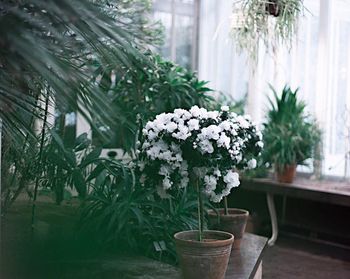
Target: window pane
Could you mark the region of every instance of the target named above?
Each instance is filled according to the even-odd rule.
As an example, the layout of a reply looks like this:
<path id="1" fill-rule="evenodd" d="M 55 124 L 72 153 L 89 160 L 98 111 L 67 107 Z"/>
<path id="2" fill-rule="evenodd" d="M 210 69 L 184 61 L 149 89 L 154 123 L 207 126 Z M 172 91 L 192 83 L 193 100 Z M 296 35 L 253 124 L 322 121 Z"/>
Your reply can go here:
<path id="1" fill-rule="evenodd" d="M 157 20 L 161 21 L 164 27 L 165 36 L 164 43 L 164 44 L 158 51 L 162 56 L 168 59 L 171 59 L 171 27 L 172 17 L 171 13 L 163 12 L 156 12 L 158 11 L 154 12 L 154 16 L 155 20 Z"/>
<path id="2" fill-rule="evenodd" d="M 193 18 L 186 16 L 176 16 L 175 24 L 176 28 L 175 39 L 176 37 L 176 63 L 185 67 L 189 69 L 191 68 L 192 52 L 193 25 Z"/>

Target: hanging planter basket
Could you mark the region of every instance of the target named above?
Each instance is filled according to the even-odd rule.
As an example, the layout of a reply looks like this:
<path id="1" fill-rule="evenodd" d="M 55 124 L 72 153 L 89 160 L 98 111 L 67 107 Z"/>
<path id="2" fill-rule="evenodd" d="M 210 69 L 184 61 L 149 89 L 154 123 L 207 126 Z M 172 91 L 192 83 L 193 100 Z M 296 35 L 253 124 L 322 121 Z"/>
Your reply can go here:
<path id="1" fill-rule="evenodd" d="M 266 13 L 267 13 L 272 16 L 277 17 L 280 15 L 280 6 L 278 2 L 278 0 L 270 0 L 266 3 L 265 4 L 265 9 Z"/>

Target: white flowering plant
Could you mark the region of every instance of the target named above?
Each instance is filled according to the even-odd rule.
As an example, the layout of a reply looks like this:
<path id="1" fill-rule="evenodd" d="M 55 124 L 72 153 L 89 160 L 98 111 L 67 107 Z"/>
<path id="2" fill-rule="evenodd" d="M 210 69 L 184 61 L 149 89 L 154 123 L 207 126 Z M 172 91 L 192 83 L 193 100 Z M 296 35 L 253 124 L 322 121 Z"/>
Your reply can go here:
<path id="1" fill-rule="evenodd" d="M 139 167 L 142 172 L 141 181 L 144 185 L 151 185 L 157 187 L 158 194 L 162 197 L 167 197 L 175 187 L 184 188 L 191 184 L 196 185 L 199 195 L 200 203 L 203 194 L 213 202 L 219 202 L 230 193 L 231 189 L 240 185 L 238 170 L 256 168 L 256 158 L 260 153 L 263 146 L 261 134 L 249 116 L 241 116 L 231 112 L 227 106 L 223 106 L 220 111 L 209 111 L 194 105 L 190 110 L 176 109 L 171 113 L 158 114 L 154 120 L 148 122 L 142 131 L 142 139 L 139 150 Z M 201 211 L 204 208 L 200 204 Z M 199 220 L 201 225 L 203 220 Z"/>

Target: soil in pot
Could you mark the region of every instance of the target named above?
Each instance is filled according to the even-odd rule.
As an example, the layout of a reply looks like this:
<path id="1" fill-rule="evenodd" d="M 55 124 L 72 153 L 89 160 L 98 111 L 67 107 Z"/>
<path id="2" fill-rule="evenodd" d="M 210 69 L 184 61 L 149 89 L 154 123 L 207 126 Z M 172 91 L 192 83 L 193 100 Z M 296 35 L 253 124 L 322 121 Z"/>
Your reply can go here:
<path id="1" fill-rule="evenodd" d="M 224 215 L 224 209 L 218 209 L 219 217 L 216 211 L 212 210 L 208 210 L 209 222 L 210 228 L 222 231 L 228 232 L 234 235 L 235 240 L 232 249 L 239 249 L 241 244 L 241 240 L 243 236 L 246 226 L 249 214 L 248 210 L 233 208 L 228 209 L 228 215 Z"/>
<path id="2" fill-rule="evenodd" d="M 287 165 L 278 167 L 276 171 L 277 180 L 282 183 L 292 183 L 294 179 L 296 172 L 296 165 L 294 164 L 292 165 Z"/>
<path id="3" fill-rule="evenodd" d="M 182 274 L 184 279 L 222 279 L 224 278 L 228 263 L 232 245 L 234 238 L 232 234 L 226 232 L 216 231 L 203 231 L 203 242 L 198 241 L 198 231 L 184 231 L 175 234 L 174 236 L 176 244 L 176 248 L 180 263 Z"/>

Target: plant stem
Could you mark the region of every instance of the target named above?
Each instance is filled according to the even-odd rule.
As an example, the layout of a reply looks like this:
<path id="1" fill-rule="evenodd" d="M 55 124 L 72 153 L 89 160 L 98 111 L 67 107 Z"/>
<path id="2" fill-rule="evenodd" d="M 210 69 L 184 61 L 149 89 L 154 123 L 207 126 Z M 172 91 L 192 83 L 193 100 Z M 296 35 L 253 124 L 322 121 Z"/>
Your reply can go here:
<path id="1" fill-rule="evenodd" d="M 224 200 L 224 213 L 225 215 L 229 215 L 228 209 L 228 205 L 227 198 L 225 195 Z"/>
<path id="2" fill-rule="evenodd" d="M 203 203 L 202 194 L 199 187 L 199 179 L 197 176 L 196 181 L 196 185 L 198 197 L 198 239 L 201 243 L 203 240 L 203 236 L 204 224 L 203 222 L 204 218 Z"/>
<path id="3" fill-rule="evenodd" d="M 50 96 L 48 92 L 47 93 L 45 103 L 45 109 L 44 113 L 43 124 L 41 132 L 41 137 L 39 153 L 39 160 L 38 164 L 41 164 L 43 150 L 45 137 L 46 128 L 47 122 L 49 99 Z M 34 228 L 35 216 L 36 202 L 39 183 L 40 174 L 38 173 L 36 176 L 35 182 L 35 186 L 34 191 L 32 208 L 31 219 L 31 234 L 33 238 Z"/>

